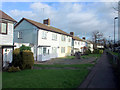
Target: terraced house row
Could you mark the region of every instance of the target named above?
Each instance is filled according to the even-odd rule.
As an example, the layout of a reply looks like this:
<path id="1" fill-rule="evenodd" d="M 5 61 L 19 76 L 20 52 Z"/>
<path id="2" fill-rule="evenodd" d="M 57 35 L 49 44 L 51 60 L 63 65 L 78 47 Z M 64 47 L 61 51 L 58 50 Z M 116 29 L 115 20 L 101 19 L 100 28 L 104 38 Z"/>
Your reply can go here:
<path id="1" fill-rule="evenodd" d="M 5 26 L 9 24 L 4 25 L 3 19 L 10 20 L 6 17 L 8 17 L 12 18 L 3 12 L 1 10 L 0 12 L 2 13 L 1 22 L 1 30 L 3 31 L 10 32 L 6 34 L 0 33 L 0 40 L 2 40 L 2 43 L 0 43 L 0 46 L 2 46 L 2 59 L 3 63 L 6 63 L 8 60 L 10 64 L 11 62 L 12 61 L 5 58 L 7 57 L 11 57 L 12 60 L 12 54 L 9 55 L 9 53 L 6 49 L 4 50 L 3 47 L 4 47 L 3 43 L 7 45 L 10 42 L 12 42 L 12 47 L 17 48 L 18 48 L 23 45 L 30 46 L 32 51 L 34 55 L 34 59 L 38 61 L 44 61 L 49 60 L 52 58 L 60 57 L 64 57 L 72 54 L 79 51 L 83 53 L 84 52 L 84 48 L 89 44 L 85 39 L 81 39 L 78 37 L 74 36 L 74 32 L 70 32 L 70 34 L 65 32 L 64 31 L 54 27 L 50 26 L 50 19 L 43 20 L 43 24 L 29 19 L 23 18 L 17 23 L 16 23 L 14 27 L 14 23 L 12 23 L 12 27 Z M 8 40 L 6 43 L 2 38 L 4 38 L 5 36 L 7 41 Z M 8 52 L 7 53 L 6 56 L 4 52 Z M 4 15 L 7 15 L 5 18 Z M 13 22 L 16 22 L 14 19 Z M 14 33 L 13 30 L 13 26 L 14 28 Z M 6 37 L 8 36 L 10 36 L 11 37 Z M 90 47 L 93 48 L 93 46 Z M 93 51 L 92 48 L 91 51 Z M 11 32 L 12 34 L 9 33 Z M 13 40 L 14 37 L 14 42 Z M 91 42 L 90 44 L 92 44 Z M 10 29 L 12 30 L 9 30 Z M 12 53 L 12 50 L 11 51 Z"/>

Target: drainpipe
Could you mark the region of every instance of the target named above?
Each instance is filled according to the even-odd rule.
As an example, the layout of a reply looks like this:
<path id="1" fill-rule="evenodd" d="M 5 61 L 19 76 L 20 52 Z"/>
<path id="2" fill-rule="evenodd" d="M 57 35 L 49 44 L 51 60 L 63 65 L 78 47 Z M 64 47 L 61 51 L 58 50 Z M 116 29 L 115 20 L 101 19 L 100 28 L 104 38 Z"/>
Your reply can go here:
<path id="1" fill-rule="evenodd" d="M 38 32 L 39 30 L 37 28 L 37 36 L 36 47 L 36 62 L 37 60 L 37 55 L 38 49 L 37 51 L 38 43 Z"/>

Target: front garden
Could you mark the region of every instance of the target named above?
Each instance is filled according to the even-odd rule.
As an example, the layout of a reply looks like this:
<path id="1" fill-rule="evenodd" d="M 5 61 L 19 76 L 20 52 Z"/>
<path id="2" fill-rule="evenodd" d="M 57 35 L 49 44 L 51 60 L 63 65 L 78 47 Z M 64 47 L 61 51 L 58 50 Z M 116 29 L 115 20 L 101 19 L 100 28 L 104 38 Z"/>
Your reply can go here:
<path id="1" fill-rule="evenodd" d="M 24 66 L 25 67 L 27 67 L 23 69 L 23 65 L 22 67 L 19 68 L 22 69 L 14 72 L 14 69 L 9 72 L 3 72 L 2 75 L 3 79 L 2 80 L 2 84 L 3 88 L 76 88 L 80 86 L 80 85 L 84 80 L 93 67 L 94 67 L 95 63 L 91 63 L 92 61 L 96 62 L 96 60 L 102 55 L 98 53 L 96 54 L 89 54 L 82 56 L 81 55 L 81 59 L 77 59 L 73 56 L 68 56 L 63 58 L 59 58 L 56 60 L 54 58 L 54 61 L 58 61 L 60 61 L 59 62 L 51 64 L 34 64 L 31 70 L 31 67 L 32 63 L 33 63 L 31 59 L 30 65 L 26 63 L 28 57 L 24 58 L 22 58 L 23 60 L 24 61 L 20 63 L 26 64 Z M 25 51 L 23 50 L 22 49 L 22 54 L 18 49 L 18 53 L 19 53 L 22 55 L 23 55 Z M 13 63 L 17 63 L 19 66 L 19 61 L 15 62 Z M 15 57 L 20 55 L 16 54 L 15 54 L 14 58 Z M 19 59 L 21 59 L 20 57 Z M 79 62 L 81 63 L 78 63 Z M 84 63 L 85 62 L 87 63 Z"/>

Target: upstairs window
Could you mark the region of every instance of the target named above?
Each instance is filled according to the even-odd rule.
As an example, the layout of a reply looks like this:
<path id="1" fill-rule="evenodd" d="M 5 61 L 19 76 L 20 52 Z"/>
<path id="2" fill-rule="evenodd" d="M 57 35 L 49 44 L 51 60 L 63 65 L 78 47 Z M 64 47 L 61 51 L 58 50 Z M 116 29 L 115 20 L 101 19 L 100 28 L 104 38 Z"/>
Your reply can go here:
<path id="1" fill-rule="evenodd" d="M 3 34 L 7 34 L 7 23 L 2 23 L 4 22 L 0 23 L 0 33 Z"/>
<path id="2" fill-rule="evenodd" d="M 20 30 L 18 33 L 18 39 L 22 39 L 22 32 Z"/>
<path id="3" fill-rule="evenodd" d="M 47 33 L 48 32 L 44 31 L 42 33 L 42 39 L 47 39 Z"/>
<path id="4" fill-rule="evenodd" d="M 69 43 L 71 41 L 69 37 L 68 40 Z"/>
<path id="5" fill-rule="evenodd" d="M 53 33 L 52 34 L 52 40 L 57 40 L 57 34 Z"/>
<path id="6" fill-rule="evenodd" d="M 62 41 L 65 41 L 66 39 L 64 35 L 62 35 L 61 38 Z"/>

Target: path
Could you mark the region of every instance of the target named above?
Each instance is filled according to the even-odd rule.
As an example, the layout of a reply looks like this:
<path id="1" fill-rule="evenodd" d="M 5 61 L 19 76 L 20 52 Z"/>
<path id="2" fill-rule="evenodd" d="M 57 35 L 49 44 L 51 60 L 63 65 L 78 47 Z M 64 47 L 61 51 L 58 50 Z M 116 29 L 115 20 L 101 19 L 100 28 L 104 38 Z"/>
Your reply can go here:
<path id="1" fill-rule="evenodd" d="M 111 64 L 110 65 L 106 54 L 104 53 L 100 59 L 99 59 L 97 63 L 93 69 L 89 74 L 85 80 L 81 85 L 79 88 L 117 88 L 116 79 L 113 73 L 113 70 Z"/>

